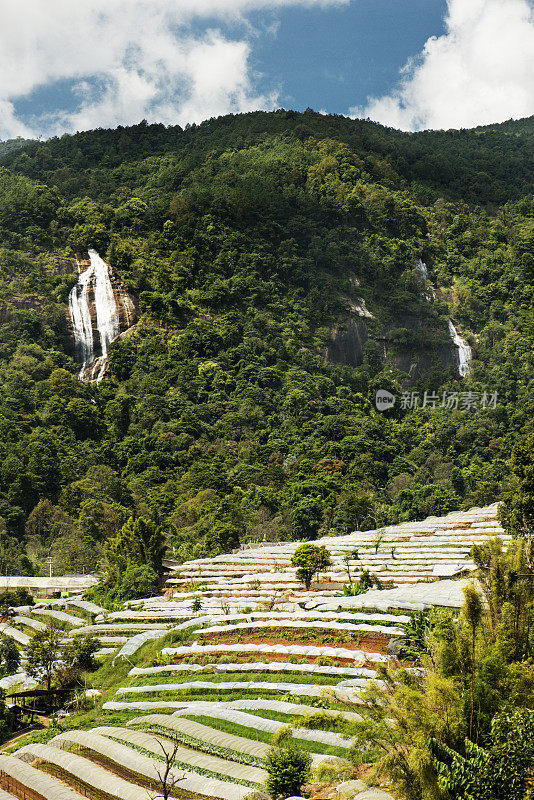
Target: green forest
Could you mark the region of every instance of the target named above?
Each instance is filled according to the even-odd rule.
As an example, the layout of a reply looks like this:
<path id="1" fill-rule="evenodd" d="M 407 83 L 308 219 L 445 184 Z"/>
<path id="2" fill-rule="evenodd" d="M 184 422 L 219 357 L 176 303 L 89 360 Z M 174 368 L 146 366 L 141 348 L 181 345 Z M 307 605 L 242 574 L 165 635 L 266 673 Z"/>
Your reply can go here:
<path id="1" fill-rule="evenodd" d="M 310 539 L 496 502 L 517 486 L 512 455 L 531 437 L 534 406 L 534 118 L 471 130 L 401 133 L 368 121 L 280 110 L 223 117 L 185 128 L 146 124 L 86 132 L 40 142 L 0 143 L 0 568 L 3 574 L 41 573 L 50 555 L 55 573 L 92 571 L 140 519 L 156 549 L 181 560 L 229 551 L 244 542 Z M 139 322 L 111 348 L 109 375 L 99 385 L 79 382 L 67 328 L 67 298 L 78 277 L 74 256 L 93 247 L 108 261 L 139 305 Z M 448 319 L 452 319 L 474 351 L 470 374 L 460 380 Z M 468 397 L 456 407 L 402 404 L 402 393 Z M 392 409 L 376 410 L 376 390 L 388 389 L 398 399 Z M 427 265 L 429 284 L 416 266 L 420 259 Z M 484 392 L 497 398 L 492 404 L 483 403 Z"/>

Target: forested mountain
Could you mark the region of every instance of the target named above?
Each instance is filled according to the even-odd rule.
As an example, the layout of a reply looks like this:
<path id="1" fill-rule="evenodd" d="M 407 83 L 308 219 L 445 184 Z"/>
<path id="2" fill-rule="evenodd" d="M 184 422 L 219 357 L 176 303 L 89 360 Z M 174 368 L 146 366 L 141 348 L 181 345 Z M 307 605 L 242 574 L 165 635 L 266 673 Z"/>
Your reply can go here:
<path id="1" fill-rule="evenodd" d="M 220 552 L 247 540 L 309 538 L 491 502 L 510 484 L 508 461 L 513 443 L 527 431 L 534 406 L 534 320 L 534 118 L 466 131 L 402 133 L 368 122 L 316 114 L 279 111 L 224 117 L 184 129 L 146 124 L 0 148 L 0 430 L 0 567 L 4 573 L 37 569 L 41 556 L 52 553 L 57 571 L 95 568 L 105 541 L 133 514 L 151 518 L 166 533 L 169 551 L 180 557 Z M 96 248 L 138 302 L 141 316 L 134 329 L 112 346 L 109 375 L 98 385 L 79 382 L 69 339 L 67 300 L 78 276 L 74 255 Z M 469 376 L 461 380 L 447 323 L 451 318 L 474 350 Z M 377 411 L 374 397 L 380 387 L 397 395 L 393 409 Z M 409 408 L 425 393 L 433 399 L 425 408 Z M 448 392 L 450 408 L 442 407 L 443 392 Z"/>

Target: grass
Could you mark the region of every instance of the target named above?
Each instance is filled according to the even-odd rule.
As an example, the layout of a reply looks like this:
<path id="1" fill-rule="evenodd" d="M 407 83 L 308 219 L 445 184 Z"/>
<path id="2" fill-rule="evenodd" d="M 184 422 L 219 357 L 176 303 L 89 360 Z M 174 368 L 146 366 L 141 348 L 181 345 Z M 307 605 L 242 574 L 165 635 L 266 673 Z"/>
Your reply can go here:
<path id="1" fill-rule="evenodd" d="M 30 732 L 11 744 L 7 743 L 2 749 L 2 753 L 12 753 L 27 744 L 38 743 L 46 744 L 57 735 L 66 730 L 87 730 L 102 725 L 124 727 L 132 719 L 139 716 L 139 711 L 112 712 L 108 713 L 102 711 L 99 706 L 89 711 L 73 713 L 69 717 L 63 718 L 59 724 Z"/>
<path id="2" fill-rule="evenodd" d="M 289 725 L 292 725 L 297 723 L 301 715 L 287 713 L 265 709 L 246 709 L 246 713 L 263 718 L 282 722 Z M 321 710 L 317 708 L 318 712 Z"/>
<path id="3" fill-rule="evenodd" d="M 260 681 L 273 683 L 286 682 L 310 685 L 336 685 L 341 677 L 316 674 L 301 674 L 290 672 L 278 672 L 274 673 L 231 671 L 222 673 L 204 671 L 200 672 L 188 672 L 179 675 L 163 676 L 161 674 L 151 675 L 132 676 L 132 682 L 124 686 L 138 686 L 140 677 L 144 686 L 157 685 L 162 683 L 177 684 L 199 680 L 208 681 L 214 683 L 219 683 L 237 681 Z"/>
<path id="4" fill-rule="evenodd" d="M 200 700 L 208 702 L 219 702 L 222 700 L 230 702 L 235 700 L 246 699 L 257 699 L 269 691 L 269 699 L 275 699 L 287 702 L 294 702 L 294 697 L 287 692 L 275 689 L 277 685 L 273 684 L 273 689 L 261 689 L 227 690 L 211 691 L 201 688 L 184 690 L 173 692 L 143 694 L 142 696 L 138 696 L 126 695 L 115 698 L 117 702 L 141 702 L 150 701 L 187 702 Z"/>
<path id="5" fill-rule="evenodd" d="M 267 744 L 271 744 L 273 735 L 267 732 L 252 728 L 225 720 L 202 715 L 198 716 L 186 715 L 185 718 L 189 719 L 213 728 L 217 730 Z M 303 739 L 298 739 L 298 748 L 308 752 L 342 757 L 346 759 L 347 753 L 347 749 L 342 747 L 335 746 Z"/>

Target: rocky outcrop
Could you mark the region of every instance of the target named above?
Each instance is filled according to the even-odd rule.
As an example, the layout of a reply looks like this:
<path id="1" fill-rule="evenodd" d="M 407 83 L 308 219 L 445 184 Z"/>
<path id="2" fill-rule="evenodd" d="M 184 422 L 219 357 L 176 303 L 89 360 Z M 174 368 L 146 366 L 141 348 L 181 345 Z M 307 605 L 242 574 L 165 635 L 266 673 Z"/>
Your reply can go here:
<path id="1" fill-rule="evenodd" d="M 407 383 L 412 383 L 423 376 L 437 370 L 454 372 L 458 370 L 458 350 L 445 327 L 439 344 L 434 343 L 425 348 L 418 343 L 399 345 L 398 330 L 404 330 L 418 339 L 424 331 L 424 320 L 412 314 L 399 313 L 398 317 L 384 326 L 379 334 L 369 328 L 369 320 L 374 318 L 364 306 L 353 313 L 348 314 L 332 327 L 329 341 L 324 352 L 325 362 L 347 366 L 358 367 L 363 363 L 365 344 L 370 340 L 376 342 L 380 358 L 383 364 L 388 363 L 408 375 Z M 361 314 L 362 309 L 367 313 Z"/>
<path id="2" fill-rule="evenodd" d="M 326 348 L 325 357 L 326 362 L 348 366 L 356 367 L 362 364 L 363 358 L 363 349 L 365 344 L 369 337 L 367 327 L 363 319 L 349 317 L 341 323 L 336 324 L 332 329 L 330 340 Z"/>
<path id="3" fill-rule="evenodd" d="M 22 311 L 35 311 L 40 317 L 43 313 L 43 309 L 49 304 L 46 299 L 37 295 L 26 295 L 19 298 L 10 298 L 9 301 L 0 301 L 0 325 L 12 322 L 17 312 Z"/>

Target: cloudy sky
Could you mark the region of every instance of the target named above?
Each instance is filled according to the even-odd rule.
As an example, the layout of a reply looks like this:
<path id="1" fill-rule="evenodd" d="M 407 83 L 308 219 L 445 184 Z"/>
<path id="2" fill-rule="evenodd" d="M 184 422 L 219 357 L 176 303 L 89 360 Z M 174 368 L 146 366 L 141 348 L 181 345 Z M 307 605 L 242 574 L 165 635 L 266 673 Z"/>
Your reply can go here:
<path id="1" fill-rule="evenodd" d="M 406 130 L 467 127 L 534 114 L 534 0 L 46 0 L 0 0 L 0 138 L 55 135 L 78 130 L 135 123 L 143 119 L 183 125 L 226 113 L 280 107 L 302 110 L 308 106 L 324 112 L 367 117 Z"/>

